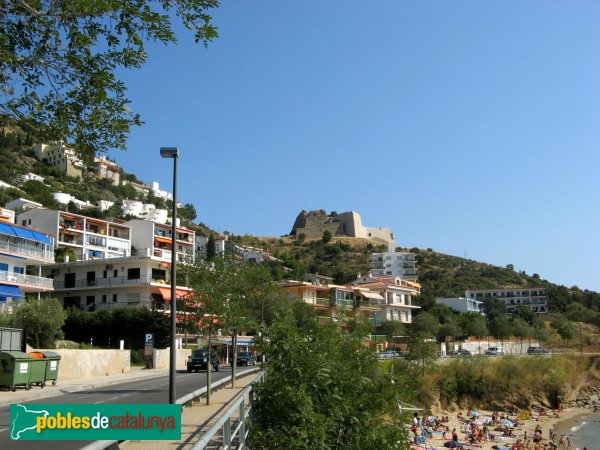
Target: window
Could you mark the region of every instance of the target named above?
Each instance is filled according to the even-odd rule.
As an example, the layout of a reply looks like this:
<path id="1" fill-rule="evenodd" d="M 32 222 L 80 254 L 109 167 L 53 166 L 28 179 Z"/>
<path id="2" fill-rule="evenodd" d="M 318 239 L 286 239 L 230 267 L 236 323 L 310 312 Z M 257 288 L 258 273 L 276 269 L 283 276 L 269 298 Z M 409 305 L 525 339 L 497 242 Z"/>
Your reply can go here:
<path id="1" fill-rule="evenodd" d="M 75 273 L 66 273 L 65 276 L 65 288 L 74 288 L 75 286 Z"/>
<path id="2" fill-rule="evenodd" d="M 140 279 L 140 268 L 129 268 L 128 271 L 127 279 L 130 280 L 136 279 Z"/>
<path id="3" fill-rule="evenodd" d="M 8 264 L 6 263 L 0 263 L 0 271 L 8 271 Z"/>
<path id="4" fill-rule="evenodd" d="M 107 278 L 108 275 L 107 270 L 104 270 L 103 273 L 103 278 Z"/>
<path id="5" fill-rule="evenodd" d="M 89 305 L 93 304 L 95 301 L 95 296 L 91 295 L 93 296 L 87 296 L 86 299 L 86 304 Z"/>
<path id="6" fill-rule="evenodd" d="M 114 269 L 116 270 L 113 270 L 113 277 L 116 277 L 114 278 L 118 277 L 118 269 Z"/>
<path id="7" fill-rule="evenodd" d="M 24 274 L 25 272 L 25 267 L 14 266 L 13 271 L 16 274 Z"/>
<path id="8" fill-rule="evenodd" d="M 116 303 L 117 301 L 117 294 L 113 294 L 113 303 Z"/>
<path id="9" fill-rule="evenodd" d="M 105 294 L 103 294 L 102 297 L 102 303 L 106 303 L 107 299 L 107 295 Z"/>
<path id="10" fill-rule="evenodd" d="M 152 279 L 153 281 L 158 280 L 166 280 L 166 271 L 161 269 L 157 269 L 153 268 L 152 271 Z"/>

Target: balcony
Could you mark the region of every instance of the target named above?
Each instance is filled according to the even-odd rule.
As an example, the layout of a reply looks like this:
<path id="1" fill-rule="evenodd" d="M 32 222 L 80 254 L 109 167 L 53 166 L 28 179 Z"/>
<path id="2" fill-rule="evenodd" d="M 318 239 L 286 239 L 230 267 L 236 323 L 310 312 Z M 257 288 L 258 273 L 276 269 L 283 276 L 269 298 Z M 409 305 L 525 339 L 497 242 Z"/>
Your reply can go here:
<path id="1" fill-rule="evenodd" d="M 331 302 L 332 301 L 328 298 L 323 298 L 317 297 L 315 300 L 314 304 L 318 306 L 330 306 Z"/>
<path id="2" fill-rule="evenodd" d="M 354 307 L 359 308 L 378 309 L 380 305 L 378 301 L 374 300 L 357 300 Z"/>
<path id="3" fill-rule="evenodd" d="M 81 232 L 83 232 L 84 226 L 83 221 L 63 220 L 62 220 L 59 225 L 61 229 L 70 230 L 75 230 Z"/>
<path id="4" fill-rule="evenodd" d="M 97 278 L 92 280 L 82 279 L 75 280 L 72 282 L 66 282 L 62 280 L 54 280 L 54 288 L 58 290 L 71 289 L 80 289 L 87 288 L 108 287 L 130 286 L 141 285 L 149 285 L 153 283 L 162 284 L 166 287 L 171 286 L 164 281 L 164 279 L 153 277 L 150 275 L 145 275 L 135 279 L 130 279 L 126 276 L 102 278 Z"/>
<path id="5" fill-rule="evenodd" d="M 49 249 L 45 249 L 41 246 L 30 245 L 23 243 L 14 243 L 4 240 L 0 240 L 0 251 L 12 254 L 15 254 L 26 257 L 46 260 L 49 262 L 54 262 L 54 254 L 51 246 L 47 247 Z"/>
<path id="6" fill-rule="evenodd" d="M 354 303 L 354 300 L 352 299 L 337 299 L 333 300 L 330 300 L 330 304 L 334 305 L 335 306 L 347 306 L 352 307 Z"/>
<path id="7" fill-rule="evenodd" d="M 29 287 L 33 288 L 37 288 L 37 290 L 51 290 L 53 287 L 53 280 L 49 278 L 40 277 L 24 274 L 13 273 L 5 271 L 0 271 L 0 282 L 12 283 L 20 285 L 25 288 Z"/>

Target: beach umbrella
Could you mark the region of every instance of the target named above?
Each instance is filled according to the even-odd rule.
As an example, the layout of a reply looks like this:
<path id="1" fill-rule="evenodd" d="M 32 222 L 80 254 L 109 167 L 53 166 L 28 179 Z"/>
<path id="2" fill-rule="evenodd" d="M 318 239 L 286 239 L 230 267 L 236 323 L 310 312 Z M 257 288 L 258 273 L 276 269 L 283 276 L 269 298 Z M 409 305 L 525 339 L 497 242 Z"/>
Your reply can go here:
<path id="1" fill-rule="evenodd" d="M 507 419 L 501 419 L 500 422 L 502 424 L 510 427 L 514 427 L 514 423 L 510 421 Z"/>

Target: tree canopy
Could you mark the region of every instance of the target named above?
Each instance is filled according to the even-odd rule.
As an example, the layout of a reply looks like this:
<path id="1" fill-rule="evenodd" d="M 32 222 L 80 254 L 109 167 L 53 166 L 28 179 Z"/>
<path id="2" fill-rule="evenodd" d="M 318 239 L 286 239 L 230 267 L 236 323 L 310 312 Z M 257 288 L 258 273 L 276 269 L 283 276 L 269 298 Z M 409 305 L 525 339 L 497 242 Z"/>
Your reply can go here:
<path id="1" fill-rule="evenodd" d="M 299 329 L 279 322 L 268 329 L 262 343 L 266 359 L 264 366 L 267 375 L 263 383 L 258 385 L 258 394 L 253 405 L 253 425 L 249 433 L 253 448 L 274 449 L 282 448 L 349 449 L 408 448 L 406 430 L 400 425 L 396 403 L 401 386 L 388 371 L 381 371 L 372 352 L 361 344 L 360 339 L 340 332 L 335 326 L 320 326 L 314 323 L 308 328 Z"/>
<path id="2" fill-rule="evenodd" d="M 218 0 L 111 0 L 95 1 L 83 0 L 71 1 L 4 0 L 0 9 L 2 24 L 0 31 L 0 114 L 26 123 L 46 141 L 71 138 L 78 149 L 105 150 L 111 148 L 124 149 L 127 135 L 131 127 L 142 123 L 140 116 L 128 107 L 130 101 L 125 97 L 126 85 L 116 77 L 119 69 L 140 68 L 148 57 L 144 45 L 149 41 L 171 44 L 177 41 L 172 25 L 172 18 L 177 17 L 186 28 L 194 32 L 195 40 L 206 45 L 218 35 L 207 11 L 220 5 Z"/>
<path id="3" fill-rule="evenodd" d="M 65 322 L 66 313 L 63 309 L 61 302 L 55 298 L 45 298 L 40 300 L 29 298 L 18 306 L 14 312 L 13 321 L 13 326 L 26 329 L 27 343 L 33 347 L 38 349 L 43 348 L 55 348 L 55 340 L 63 338 L 63 333 L 61 328 Z"/>

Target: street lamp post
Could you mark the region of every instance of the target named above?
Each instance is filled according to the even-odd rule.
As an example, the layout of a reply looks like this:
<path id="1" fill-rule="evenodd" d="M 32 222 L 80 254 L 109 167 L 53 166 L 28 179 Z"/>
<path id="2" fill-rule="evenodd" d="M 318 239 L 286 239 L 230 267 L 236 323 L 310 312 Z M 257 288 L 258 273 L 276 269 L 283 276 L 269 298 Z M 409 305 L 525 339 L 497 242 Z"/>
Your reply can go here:
<path id="1" fill-rule="evenodd" d="M 160 154 L 162 158 L 169 158 L 173 159 L 173 190 L 172 211 L 171 254 L 171 306 L 170 310 L 171 316 L 170 353 L 169 380 L 169 404 L 175 404 L 176 400 L 176 382 L 175 378 L 176 374 L 176 261 L 176 230 L 177 208 L 177 198 L 176 193 L 177 181 L 177 160 L 179 156 L 179 149 L 176 147 L 160 147 Z"/>

